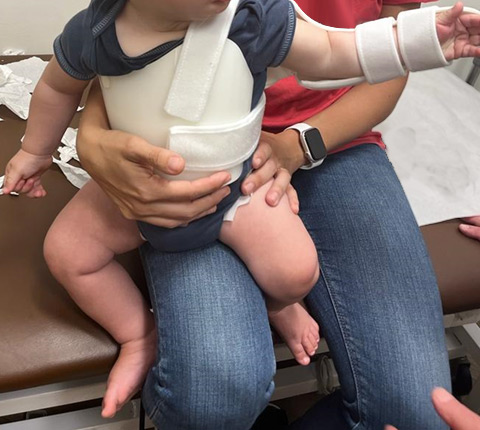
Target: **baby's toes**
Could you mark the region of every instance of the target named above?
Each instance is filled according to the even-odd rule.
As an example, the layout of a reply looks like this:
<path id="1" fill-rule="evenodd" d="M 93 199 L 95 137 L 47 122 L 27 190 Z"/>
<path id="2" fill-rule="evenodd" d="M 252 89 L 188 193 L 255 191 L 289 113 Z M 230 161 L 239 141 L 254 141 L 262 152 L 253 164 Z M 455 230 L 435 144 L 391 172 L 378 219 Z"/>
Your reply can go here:
<path id="1" fill-rule="evenodd" d="M 308 337 L 308 348 L 306 344 L 305 347 L 307 352 L 310 356 L 314 355 L 318 347 L 318 342 L 313 334 L 309 333 L 306 336 L 307 339 Z"/>
<path id="2" fill-rule="evenodd" d="M 313 337 L 316 343 L 318 344 L 320 341 L 319 327 L 316 323 L 310 327 L 310 333 Z"/>
<path id="3" fill-rule="evenodd" d="M 308 332 L 303 336 L 302 343 L 303 347 L 305 351 L 309 356 L 313 355 L 316 349 L 316 344 L 313 337 Z"/>
<path id="4" fill-rule="evenodd" d="M 310 362 L 310 357 L 307 355 L 305 347 L 300 343 L 293 344 L 295 345 L 290 344 L 289 346 L 297 362 L 302 365 L 308 365 Z"/>

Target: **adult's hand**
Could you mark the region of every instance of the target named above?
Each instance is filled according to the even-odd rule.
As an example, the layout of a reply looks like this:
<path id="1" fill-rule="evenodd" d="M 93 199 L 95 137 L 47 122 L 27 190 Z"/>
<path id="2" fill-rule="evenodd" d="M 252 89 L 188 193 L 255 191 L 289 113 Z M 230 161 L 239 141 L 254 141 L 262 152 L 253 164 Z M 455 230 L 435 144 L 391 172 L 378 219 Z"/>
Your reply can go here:
<path id="1" fill-rule="evenodd" d="M 271 206 L 276 206 L 279 202 L 282 196 L 286 193 L 290 203 L 291 208 L 294 213 L 298 213 L 299 207 L 298 196 L 292 185 L 290 184 L 291 176 L 304 162 L 304 157 L 299 144 L 298 137 L 298 133 L 294 130 L 286 130 L 277 134 L 262 132 L 259 145 L 253 157 L 252 166 L 254 170 L 244 181 L 242 185 L 242 193 L 248 194 L 256 190 L 274 177 L 274 180 L 270 189 L 266 195 L 266 202 Z"/>
<path id="2" fill-rule="evenodd" d="M 459 225 L 459 230 L 465 235 L 476 240 L 480 240 L 480 215 L 464 218 L 463 219 L 464 223 Z"/>
<path id="3" fill-rule="evenodd" d="M 158 172 L 174 175 L 181 173 L 184 168 L 184 160 L 176 153 L 150 144 L 142 138 L 119 131 L 110 130 L 107 117 L 100 90 L 97 84 L 92 87 L 86 107 L 82 115 L 77 142 L 77 150 L 83 166 L 92 177 L 117 205 L 124 216 L 129 219 L 134 219 L 169 228 L 173 228 L 190 222 L 215 211 L 217 205 L 231 190 L 223 185 L 231 178 L 227 172 L 220 172 L 205 178 L 193 181 L 172 181 L 159 176 Z"/>
<path id="4" fill-rule="evenodd" d="M 435 408 L 440 417 L 445 421 L 452 430 L 480 430 L 480 417 L 462 404 L 443 388 L 435 388 L 432 393 L 432 401 Z M 386 426 L 384 430 L 396 430 L 396 428 L 392 426 Z"/>

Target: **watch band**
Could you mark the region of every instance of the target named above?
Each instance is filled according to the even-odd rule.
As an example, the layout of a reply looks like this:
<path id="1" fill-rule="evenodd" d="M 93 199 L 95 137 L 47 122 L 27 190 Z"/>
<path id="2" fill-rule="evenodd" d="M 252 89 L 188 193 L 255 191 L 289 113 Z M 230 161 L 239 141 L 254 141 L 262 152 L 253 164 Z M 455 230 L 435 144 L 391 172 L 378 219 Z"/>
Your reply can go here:
<path id="1" fill-rule="evenodd" d="M 295 129 L 299 133 L 300 143 L 304 152 L 305 158 L 307 159 L 308 163 L 300 167 L 301 169 L 308 170 L 321 165 L 326 157 L 327 151 L 319 130 L 311 125 L 304 123 L 298 123 L 286 128 L 289 129 Z M 316 142 L 310 142 L 306 135 L 310 131 L 314 131 L 317 138 Z M 311 145 L 318 145 L 320 150 L 321 151 L 313 151 Z M 314 155 L 315 152 L 321 152 L 322 154 L 321 158 L 316 158 Z"/>

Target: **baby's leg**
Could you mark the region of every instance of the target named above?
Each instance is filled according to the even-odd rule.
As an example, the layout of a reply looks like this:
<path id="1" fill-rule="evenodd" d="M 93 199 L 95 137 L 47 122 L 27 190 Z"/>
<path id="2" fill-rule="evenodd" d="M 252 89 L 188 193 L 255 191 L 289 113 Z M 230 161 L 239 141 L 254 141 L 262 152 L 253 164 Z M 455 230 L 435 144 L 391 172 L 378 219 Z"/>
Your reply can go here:
<path id="1" fill-rule="evenodd" d="M 156 345 L 156 335 L 153 317 L 142 295 L 128 274 L 119 263 L 114 260 L 114 256 L 136 248 L 143 242 L 134 221 L 126 220 L 112 202 L 95 182 L 91 181 L 81 189 L 56 218 L 46 237 L 44 247 L 45 258 L 52 273 L 65 288 L 80 308 L 110 333 L 121 346 L 120 354 L 109 376 L 101 416 L 108 417 L 112 416 L 140 389 L 147 372 L 155 359 Z"/>
<path id="2" fill-rule="evenodd" d="M 318 279 L 319 273 L 318 259 L 314 244 L 299 217 L 292 212 L 286 197 L 282 198 L 278 206 L 273 208 L 266 204 L 265 195 L 272 183 L 268 183 L 254 193 L 249 204 L 239 207 L 232 222 L 224 222 L 221 229 L 220 240 L 232 248 L 246 264 L 259 285 L 266 294 L 270 320 L 275 328 L 284 339 L 299 363 L 307 365 L 310 361 L 309 356 L 315 352 L 319 340 L 318 325 L 298 302 L 308 293 Z"/>

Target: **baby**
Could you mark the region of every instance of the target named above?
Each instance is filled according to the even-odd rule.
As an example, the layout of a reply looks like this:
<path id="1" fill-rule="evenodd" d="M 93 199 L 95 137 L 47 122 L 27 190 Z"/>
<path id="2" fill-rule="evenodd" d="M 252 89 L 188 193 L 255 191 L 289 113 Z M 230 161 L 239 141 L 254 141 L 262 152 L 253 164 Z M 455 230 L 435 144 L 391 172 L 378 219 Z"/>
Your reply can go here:
<path id="1" fill-rule="evenodd" d="M 107 330 L 121 346 L 120 354 L 109 376 L 102 411 L 104 417 L 112 417 L 140 387 L 156 356 L 156 333 L 153 318 L 142 296 L 124 269 L 114 260 L 114 256 L 139 247 L 147 240 L 154 246 L 166 251 L 174 251 L 207 245 L 210 241 L 218 239 L 234 250 L 245 263 L 265 295 L 270 320 L 284 338 L 300 364 L 308 364 L 319 342 L 318 326 L 298 302 L 308 293 L 318 279 L 319 267 L 315 247 L 300 219 L 290 208 L 285 196 L 275 208 L 265 205 L 265 195 L 270 182 L 253 194 L 247 205 L 234 206 L 240 195 L 240 183 L 250 170 L 250 157 L 241 162 L 237 173 L 224 173 L 231 178 L 230 193 L 214 212 L 181 228 L 167 229 L 125 219 L 114 204 L 93 180 L 80 190 L 57 217 L 47 234 L 44 251 L 46 260 L 53 274 L 85 312 Z M 84 89 L 95 76 L 109 77 L 133 74 L 160 60 L 181 46 L 190 23 L 207 21 L 228 9 L 230 0 L 93 0 L 88 8 L 72 18 L 54 44 L 54 54 L 33 94 L 25 138 L 20 149 L 7 165 L 4 194 L 14 191 L 38 198 L 47 195 L 41 183 L 41 175 L 50 167 L 53 154 L 78 105 Z M 296 18 L 293 6 L 288 0 L 239 0 L 228 36 L 239 48 L 253 79 L 250 108 L 254 109 L 261 100 L 268 67 L 281 65 L 306 80 L 358 77 L 364 74 L 357 53 L 354 32 L 330 32 Z M 465 40 L 466 27 L 480 28 L 478 19 L 465 20 L 460 4 L 437 16 L 437 32 L 447 60 L 478 53 L 478 35 Z M 233 218 L 223 220 L 228 212 Z"/>

